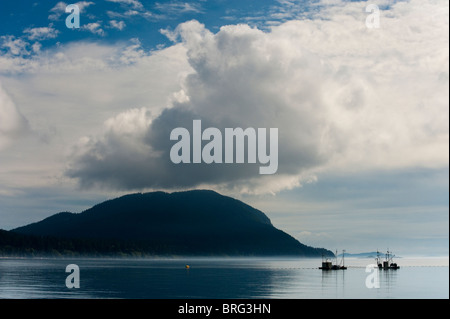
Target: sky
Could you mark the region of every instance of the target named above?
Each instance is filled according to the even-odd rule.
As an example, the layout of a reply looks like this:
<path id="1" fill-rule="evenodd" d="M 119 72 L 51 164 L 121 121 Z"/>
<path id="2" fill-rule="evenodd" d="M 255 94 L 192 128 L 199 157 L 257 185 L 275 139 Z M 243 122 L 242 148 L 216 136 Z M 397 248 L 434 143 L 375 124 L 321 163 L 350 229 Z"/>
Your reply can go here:
<path id="1" fill-rule="evenodd" d="M 70 3 L 59 1 L 20 1 L 0 2 L 0 229 L 11 229 L 40 220 L 61 211 L 81 212 L 97 203 L 129 193 L 163 190 L 170 192 L 191 189 L 211 189 L 239 199 L 263 211 L 276 226 L 307 245 L 348 251 L 353 253 L 388 249 L 399 255 L 449 255 L 449 2 L 444 0 L 409 1 L 267 0 L 225 1 L 221 0 L 173 1 L 106 0 L 76 2 L 80 10 L 80 28 L 68 28 L 66 8 Z M 275 174 L 259 175 L 260 163 L 207 163 L 174 164 L 168 155 L 175 142 L 169 138 L 173 129 L 183 127 L 192 133 L 193 119 L 202 121 L 202 130 L 211 127 L 224 132 L 225 128 L 278 128 L 278 169 Z M 367 10 L 377 4 L 378 12 Z"/>

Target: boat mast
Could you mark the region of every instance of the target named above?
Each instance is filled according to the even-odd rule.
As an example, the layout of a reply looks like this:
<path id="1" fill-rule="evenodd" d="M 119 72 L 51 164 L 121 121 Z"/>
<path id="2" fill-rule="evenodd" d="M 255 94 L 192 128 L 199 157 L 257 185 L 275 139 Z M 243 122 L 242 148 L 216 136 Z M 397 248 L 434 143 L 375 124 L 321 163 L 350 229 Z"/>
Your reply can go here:
<path id="1" fill-rule="evenodd" d="M 345 248 L 342 252 L 342 266 L 345 266 L 344 256 L 346 251 Z"/>
<path id="2" fill-rule="evenodd" d="M 338 265 L 338 251 L 336 248 L 336 265 Z"/>

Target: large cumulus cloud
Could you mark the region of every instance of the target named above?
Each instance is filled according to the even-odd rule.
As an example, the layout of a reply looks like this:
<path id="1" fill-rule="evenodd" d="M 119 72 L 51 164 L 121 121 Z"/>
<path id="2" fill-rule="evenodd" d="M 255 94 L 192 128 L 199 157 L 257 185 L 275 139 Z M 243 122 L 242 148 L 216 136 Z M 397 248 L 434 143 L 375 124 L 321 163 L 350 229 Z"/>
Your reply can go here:
<path id="1" fill-rule="evenodd" d="M 182 81 L 183 90 L 174 94 L 170 105 L 158 114 L 152 114 L 144 108 L 130 110 L 106 121 L 102 135 L 83 137 L 74 149 L 66 175 L 78 179 L 83 186 L 99 185 L 116 189 L 177 188 L 205 186 L 248 192 L 273 192 L 313 180 L 321 171 L 332 170 L 390 169 L 414 167 L 439 167 L 448 165 L 448 17 L 441 13 L 443 7 L 448 10 L 448 3 L 410 3 L 407 9 L 402 2 L 387 9 L 381 29 L 366 29 L 364 3 L 345 3 L 319 13 L 316 18 L 287 22 L 266 32 L 244 25 L 223 26 L 215 35 L 197 21 L 184 22 L 174 30 L 163 31 L 186 48 L 186 58 L 194 72 Z M 279 128 L 279 167 L 276 174 L 264 177 L 258 174 L 259 164 L 173 164 L 168 154 L 174 142 L 169 139 L 171 130 L 177 127 L 192 129 L 193 119 L 201 119 L 203 128 L 216 127 L 223 131 L 227 127 Z M 418 16 L 423 23 L 418 25 Z"/>
<path id="2" fill-rule="evenodd" d="M 24 135 L 29 131 L 28 122 L 16 106 L 12 99 L 2 87 L 0 82 L 0 151 L 15 141 L 20 137 Z"/>

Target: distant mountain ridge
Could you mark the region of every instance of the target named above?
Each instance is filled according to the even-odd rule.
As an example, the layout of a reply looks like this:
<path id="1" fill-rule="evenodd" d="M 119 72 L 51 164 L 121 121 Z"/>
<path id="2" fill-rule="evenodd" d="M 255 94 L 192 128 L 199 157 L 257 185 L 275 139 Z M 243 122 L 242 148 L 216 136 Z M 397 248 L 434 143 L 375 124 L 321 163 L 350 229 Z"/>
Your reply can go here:
<path id="1" fill-rule="evenodd" d="M 70 240 L 108 241 L 117 243 L 150 254 L 224 255 L 283 255 L 312 257 L 333 256 L 332 252 L 322 248 L 314 248 L 301 243 L 286 233 L 274 227 L 268 217 L 260 211 L 238 200 L 207 190 L 195 190 L 191 191 L 168 193 L 162 192 L 140 193 L 127 195 L 98 204 L 79 214 L 64 212 L 53 215 L 39 222 L 14 229 L 10 232 L 29 236 L 48 237 Z"/>

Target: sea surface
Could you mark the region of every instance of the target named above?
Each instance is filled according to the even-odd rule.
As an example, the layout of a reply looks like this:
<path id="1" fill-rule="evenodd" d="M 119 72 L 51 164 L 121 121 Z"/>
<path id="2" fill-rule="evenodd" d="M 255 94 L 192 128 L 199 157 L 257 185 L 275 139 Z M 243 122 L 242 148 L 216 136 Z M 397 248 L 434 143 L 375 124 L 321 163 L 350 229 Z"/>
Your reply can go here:
<path id="1" fill-rule="evenodd" d="M 399 258 L 395 260 L 401 268 L 397 270 L 380 270 L 366 269 L 367 265 L 374 264 L 374 259 L 345 258 L 346 270 L 324 271 L 318 269 L 321 263 L 321 259 L 264 258 L 187 258 L 154 259 L 64 258 L 0 258 L 0 298 L 17 299 L 48 298 L 71 298 L 182 299 L 278 298 L 287 299 L 365 299 L 412 298 L 416 299 L 437 298 L 449 299 L 449 257 L 417 258 Z M 65 272 L 68 264 L 78 265 L 79 288 L 67 288 L 66 283 L 67 276 L 71 276 L 69 285 L 76 282 L 76 272 Z"/>

